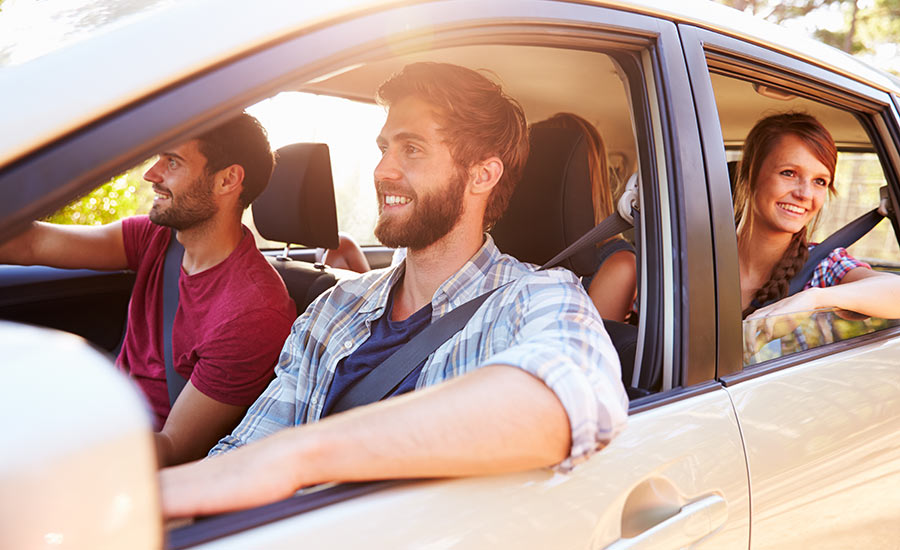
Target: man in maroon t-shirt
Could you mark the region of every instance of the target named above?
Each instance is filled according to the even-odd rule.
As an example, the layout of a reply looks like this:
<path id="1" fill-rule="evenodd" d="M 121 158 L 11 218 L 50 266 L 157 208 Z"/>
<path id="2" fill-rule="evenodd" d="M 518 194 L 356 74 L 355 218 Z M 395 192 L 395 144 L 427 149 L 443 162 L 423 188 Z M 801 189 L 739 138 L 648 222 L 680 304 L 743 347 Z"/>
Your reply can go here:
<path id="1" fill-rule="evenodd" d="M 271 379 L 274 364 L 295 317 L 295 307 L 278 275 L 256 248 L 252 234 L 241 223 L 241 212 L 261 193 L 271 176 L 274 160 L 264 129 L 254 117 L 243 113 L 215 129 L 160 153 L 157 162 L 143 175 L 157 194 L 149 214 L 101 226 L 66 226 L 35 222 L 30 229 L 0 248 L 0 262 L 107 270 L 132 269 L 137 276 L 129 308 L 128 329 L 116 364 L 140 385 L 155 415 L 157 451 L 161 465 L 176 464 L 203 456 L 221 437 L 230 431 Z M 184 248 L 179 281 L 179 304 L 172 330 L 173 369 L 189 381 L 170 408 L 163 351 L 162 316 L 163 263 L 173 231 Z"/>

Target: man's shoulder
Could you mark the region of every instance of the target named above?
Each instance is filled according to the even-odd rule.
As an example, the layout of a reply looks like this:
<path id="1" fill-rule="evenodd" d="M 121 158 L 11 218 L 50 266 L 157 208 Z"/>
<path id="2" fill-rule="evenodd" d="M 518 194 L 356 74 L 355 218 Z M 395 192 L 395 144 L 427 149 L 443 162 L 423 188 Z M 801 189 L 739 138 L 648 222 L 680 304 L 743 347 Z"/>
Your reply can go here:
<path id="1" fill-rule="evenodd" d="M 560 267 L 541 270 L 537 265 L 521 261 L 506 254 L 500 254 L 485 273 L 488 280 L 498 280 L 502 284 L 510 281 L 519 287 L 530 285 L 566 284 L 579 284 L 579 280 L 570 270 Z"/>

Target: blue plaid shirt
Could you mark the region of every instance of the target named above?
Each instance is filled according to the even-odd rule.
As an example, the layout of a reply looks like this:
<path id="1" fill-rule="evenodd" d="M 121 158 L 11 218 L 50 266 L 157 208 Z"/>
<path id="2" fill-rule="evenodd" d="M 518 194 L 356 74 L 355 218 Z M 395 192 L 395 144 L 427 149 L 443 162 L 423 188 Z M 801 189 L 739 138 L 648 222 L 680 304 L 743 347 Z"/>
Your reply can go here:
<path id="1" fill-rule="evenodd" d="M 514 281 L 489 297 L 461 331 L 438 348 L 427 360 L 416 385 L 418 390 L 488 365 L 511 365 L 522 369 L 542 380 L 556 395 L 568 413 L 572 444 L 569 456 L 556 467 L 565 471 L 606 445 L 626 424 L 628 400 L 621 382 L 619 359 L 593 304 L 573 274 L 563 268 L 537 272 L 534 267 L 499 252 L 489 235 L 481 249 L 458 271 L 439 287 L 432 300 L 432 322 L 456 307 L 489 290 Z M 285 428 L 319 420 L 338 362 L 352 353 L 370 336 L 369 325 L 384 314 L 390 290 L 400 279 L 406 266 L 404 261 L 393 268 L 369 272 L 356 279 L 342 281 L 322 295 L 295 322 L 275 368 L 276 376 L 232 434 L 222 439 L 209 455 L 218 454 L 267 436 Z"/>

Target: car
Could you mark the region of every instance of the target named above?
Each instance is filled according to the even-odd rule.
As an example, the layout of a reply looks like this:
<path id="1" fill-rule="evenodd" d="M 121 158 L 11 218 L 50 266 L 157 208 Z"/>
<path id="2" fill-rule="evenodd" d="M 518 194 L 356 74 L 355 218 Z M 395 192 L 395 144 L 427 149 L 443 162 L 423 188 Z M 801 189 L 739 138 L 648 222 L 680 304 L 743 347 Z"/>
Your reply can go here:
<path id="1" fill-rule="evenodd" d="M 457 479 L 395 480 L 313 487 L 277 504 L 165 526 L 160 516 L 149 418 L 140 397 L 109 360 L 122 334 L 132 274 L 0 265 L 0 345 L 3 351 L 2 427 L 10 437 L 0 457 L 0 546 L 7 548 L 271 548 L 304 547 L 451 548 L 893 548 L 900 539 L 900 370 L 900 322 L 856 317 L 840 311 L 812 311 L 777 320 L 789 328 L 742 323 L 737 248 L 728 168 L 753 122 L 772 111 L 803 110 L 827 125 L 839 145 L 838 196 L 828 205 L 817 239 L 826 236 L 883 200 L 889 208 L 900 196 L 900 81 L 837 51 L 716 4 L 701 2 L 520 0 L 297 3 L 196 0 L 161 4 L 119 23 L 99 18 L 96 31 L 39 57 L 10 64 L 0 72 L 0 242 L 169 145 L 188 139 L 246 108 L 259 115 L 275 140 L 278 120 L 300 127 L 330 105 L 319 136 L 284 137 L 285 141 L 324 141 L 331 147 L 340 227 L 357 235 L 373 267 L 389 265 L 391 253 L 365 234 L 375 202 L 365 200 L 379 117 L 373 94 L 381 81 L 411 61 L 435 60 L 492 71 L 533 122 L 565 110 L 594 122 L 606 142 L 614 179 L 635 181 L 639 213 L 629 237 L 638 247 L 638 304 L 632 353 L 623 352 L 623 381 L 632 394 L 628 426 L 611 444 L 566 474 L 546 469 L 503 475 Z M 897 208 L 851 250 L 879 270 L 900 270 Z M 286 250 L 295 262 L 315 263 L 314 244 Z M 538 237 L 527 237 L 523 254 L 539 249 Z M 532 235 L 528 222 L 513 228 Z M 332 280 L 353 275 L 334 270 Z"/>

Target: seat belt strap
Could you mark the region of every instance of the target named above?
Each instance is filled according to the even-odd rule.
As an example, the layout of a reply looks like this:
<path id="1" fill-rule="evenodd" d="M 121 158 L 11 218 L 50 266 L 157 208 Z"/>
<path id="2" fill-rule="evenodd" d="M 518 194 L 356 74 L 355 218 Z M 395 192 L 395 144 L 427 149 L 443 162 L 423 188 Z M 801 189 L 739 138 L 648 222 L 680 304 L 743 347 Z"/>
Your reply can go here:
<path id="1" fill-rule="evenodd" d="M 842 247 L 846 248 L 853 244 L 865 235 L 883 219 L 884 215 L 876 208 L 858 217 L 838 230 L 812 249 L 806 262 L 799 272 L 791 279 L 787 296 L 793 295 L 801 291 L 809 280 L 819 263 L 827 257 L 835 248 Z"/>
<path id="2" fill-rule="evenodd" d="M 464 327 L 467 322 L 488 297 L 508 283 L 506 283 L 467 302 L 452 310 L 424 329 L 410 341 L 401 347 L 341 396 L 332 409 L 331 415 L 362 405 L 376 402 L 391 394 L 400 384 L 419 364 L 452 336 Z M 385 315 L 391 314 L 386 310 Z"/>
<path id="3" fill-rule="evenodd" d="M 413 370 L 444 343 L 463 328 L 478 309 L 493 293 L 509 284 L 508 282 L 481 295 L 457 307 L 428 326 L 366 375 L 338 399 L 330 413 L 335 414 L 356 407 L 380 401 L 392 393 Z M 538 269 L 538 271 L 548 269 L 584 248 L 608 239 L 632 226 L 615 211 L 591 230 Z"/>
<path id="4" fill-rule="evenodd" d="M 172 338 L 172 333 L 175 315 L 179 304 L 179 282 L 184 249 L 176 237 L 176 231 L 172 228 L 170 240 L 165 256 L 163 270 L 163 328 L 162 333 L 163 353 L 166 370 L 166 379 L 170 405 L 172 406 L 186 384 L 185 378 L 175 371 Z"/>

